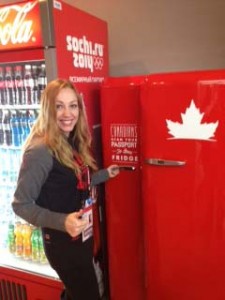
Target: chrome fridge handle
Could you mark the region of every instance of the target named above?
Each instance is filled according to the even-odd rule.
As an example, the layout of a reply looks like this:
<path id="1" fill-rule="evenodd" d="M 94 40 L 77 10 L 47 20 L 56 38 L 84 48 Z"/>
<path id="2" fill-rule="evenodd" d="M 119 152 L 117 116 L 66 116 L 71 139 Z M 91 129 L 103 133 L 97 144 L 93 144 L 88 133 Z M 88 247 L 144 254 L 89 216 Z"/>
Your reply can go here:
<path id="1" fill-rule="evenodd" d="M 182 161 L 167 160 L 158 158 L 148 158 L 150 159 L 145 159 L 145 163 L 150 165 L 161 166 L 182 166 L 186 164 L 186 162 Z"/>

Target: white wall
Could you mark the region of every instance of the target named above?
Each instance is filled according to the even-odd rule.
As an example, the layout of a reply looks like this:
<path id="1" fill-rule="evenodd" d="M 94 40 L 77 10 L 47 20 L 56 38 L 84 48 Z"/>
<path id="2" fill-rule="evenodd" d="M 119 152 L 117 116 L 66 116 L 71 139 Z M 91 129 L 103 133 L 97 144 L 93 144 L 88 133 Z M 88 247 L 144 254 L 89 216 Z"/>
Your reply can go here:
<path id="1" fill-rule="evenodd" d="M 118 76 L 187 70 L 214 69 L 218 69 L 225 68 L 225 19 L 224 15 L 225 9 L 225 0 L 112 0 L 63 0 L 108 22 L 109 34 L 110 73 L 114 76 Z M 12 0 L 1 0 L 2 4 L 15 2 Z"/>

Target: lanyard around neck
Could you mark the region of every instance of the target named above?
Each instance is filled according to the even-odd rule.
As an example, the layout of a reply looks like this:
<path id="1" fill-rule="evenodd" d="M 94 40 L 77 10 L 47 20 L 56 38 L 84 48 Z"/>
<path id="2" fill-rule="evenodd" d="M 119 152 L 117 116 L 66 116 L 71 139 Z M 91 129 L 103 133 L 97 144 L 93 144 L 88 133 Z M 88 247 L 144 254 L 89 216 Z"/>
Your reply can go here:
<path id="1" fill-rule="evenodd" d="M 77 184 L 77 188 L 80 190 L 86 190 L 90 189 L 90 171 L 88 165 L 85 164 L 79 154 L 75 151 L 74 152 L 74 158 L 80 169 L 80 173 L 78 174 L 77 175 L 78 182 Z"/>

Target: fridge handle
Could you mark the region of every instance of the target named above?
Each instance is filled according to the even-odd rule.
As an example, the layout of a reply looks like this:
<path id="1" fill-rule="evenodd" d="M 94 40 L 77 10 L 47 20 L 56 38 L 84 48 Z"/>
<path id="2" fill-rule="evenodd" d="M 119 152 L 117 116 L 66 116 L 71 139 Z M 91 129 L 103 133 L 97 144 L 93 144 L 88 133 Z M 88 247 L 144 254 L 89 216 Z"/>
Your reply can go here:
<path id="1" fill-rule="evenodd" d="M 150 165 L 161 166 L 183 166 L 187 163 L 184 161 L 180 161 L 168 160 L 157 158 L 148 158 L 150 159 L 145 159 L 145 163 Z"/>

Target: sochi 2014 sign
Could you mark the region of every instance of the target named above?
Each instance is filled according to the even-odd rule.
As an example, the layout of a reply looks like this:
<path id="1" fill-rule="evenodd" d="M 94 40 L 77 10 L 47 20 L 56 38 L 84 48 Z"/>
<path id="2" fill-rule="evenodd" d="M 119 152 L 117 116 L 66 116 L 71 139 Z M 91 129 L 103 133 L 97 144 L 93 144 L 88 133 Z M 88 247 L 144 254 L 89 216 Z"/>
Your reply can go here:
<path id="1" fill-rule="evenodd" d="M 104 60 L 103 61 L 104 51 L 104 45 L 99 43 L 91 42 L 93 41 L 88 40 L 86 36 L 83 36 L 79 38 L 74 36 L 69 35 L 66 37 L 67 45 L 67 51 L 72 52 L 73 60 L 73 64 L 75 68 L 83 68 L 87 69 L 92 73 L 96 70 L 101 70 L 103 66 Z"/>

